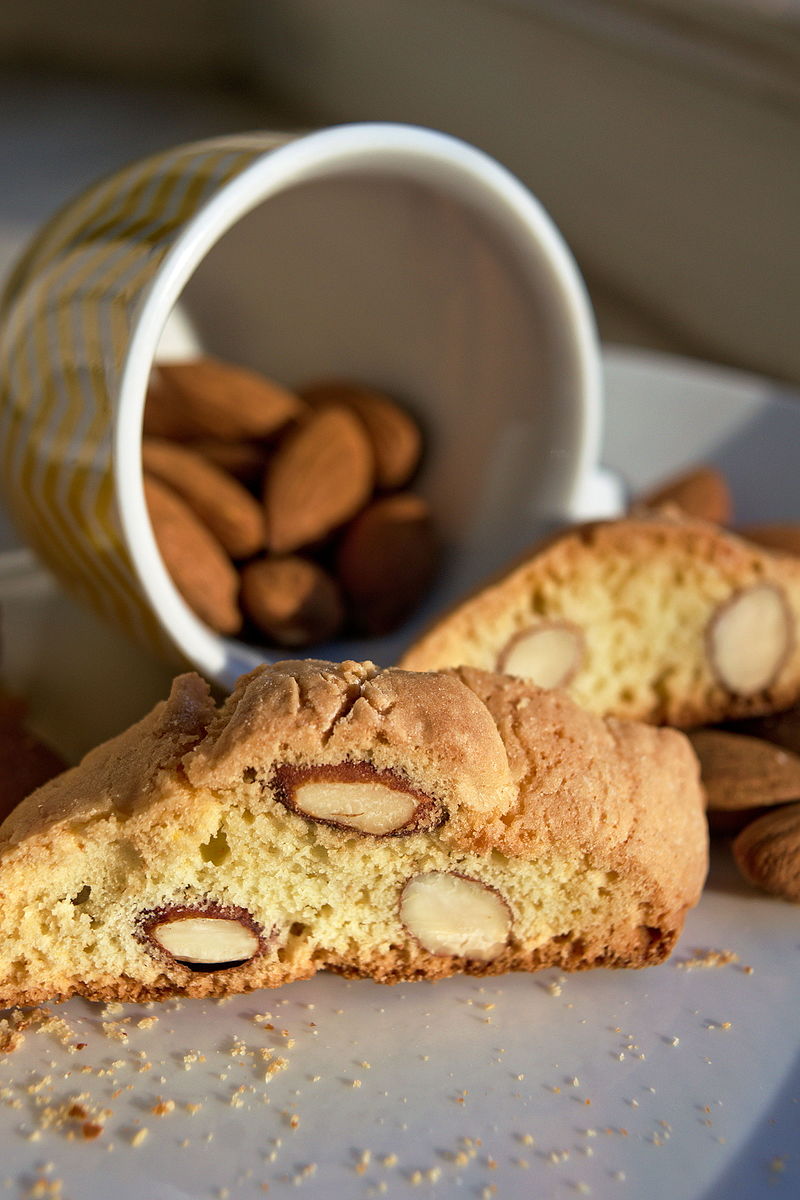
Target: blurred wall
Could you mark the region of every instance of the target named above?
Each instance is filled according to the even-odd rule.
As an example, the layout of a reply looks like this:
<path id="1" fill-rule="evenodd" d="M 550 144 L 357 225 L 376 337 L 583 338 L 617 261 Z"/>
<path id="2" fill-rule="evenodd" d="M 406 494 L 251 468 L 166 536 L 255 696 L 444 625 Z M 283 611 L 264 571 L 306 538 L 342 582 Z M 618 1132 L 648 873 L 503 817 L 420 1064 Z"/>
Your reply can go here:
<path id="1" fill-rule="evenodd" d="M 39 82 L 55 71 L 83 80 L 85 104 L 99 104 L 119 86 L 139 87 L 143 136 L 131 148 L 177 131 L 179 107 L 196 105 L 197 124 L 213 132 L 239 114 L 244 124 L 312 124 L 369 119 L 408 120 L 444 129 L 482 146 L 516 172 L 542 200 L 569 241 L 589 284 L 603 338 L 670 349 L 800 382 L 800 339 L 796 334 L 800 284 L 800 0 L 385 0 L 118 0 L 112 5 L 95 0 L 32 0 L 0 9 L 0 71 Z M 72 114 L 55 100 L 49 112 L 43 83 L 40 128 L 68 126 Z M 13 138 L 13 90 L 5 89 L 3 139 Z M 28 106 L 24 137 L 36 137 Z M 215 123 L 212 115 L 219 102 L 227 115 Z"/>

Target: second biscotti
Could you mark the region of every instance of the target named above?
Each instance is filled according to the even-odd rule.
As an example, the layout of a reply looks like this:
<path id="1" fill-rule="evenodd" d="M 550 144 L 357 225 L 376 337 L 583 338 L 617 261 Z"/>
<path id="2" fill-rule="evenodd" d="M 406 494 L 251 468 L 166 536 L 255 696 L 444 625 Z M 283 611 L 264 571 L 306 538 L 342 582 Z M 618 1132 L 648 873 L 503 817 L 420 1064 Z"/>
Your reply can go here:
<path id="1" fill-rule="evenodd" d="M 681 726 L 700 725 L 787 708 L 800 698 L 800 560 L 764 549 L 707 522 L 656 514 L 574 527 L 535 550 L 444 615 L 404 654 L 400 665 L 418 671 L 466 664 L 530 678 L 544 686 L 564 686 L 589 711 Z"/>

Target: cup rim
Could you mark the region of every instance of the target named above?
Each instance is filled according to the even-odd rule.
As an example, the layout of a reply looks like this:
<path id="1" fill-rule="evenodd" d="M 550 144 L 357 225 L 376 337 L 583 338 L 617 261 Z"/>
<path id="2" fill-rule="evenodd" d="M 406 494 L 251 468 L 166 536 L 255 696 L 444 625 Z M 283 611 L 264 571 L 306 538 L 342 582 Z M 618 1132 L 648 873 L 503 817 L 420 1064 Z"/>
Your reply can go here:
<path id="1" fill-rule="evenodd" d="M 575 453 L 563 476 L 558 503 L 565 514 L 575 504 L 582 482 L 599 459 L 601 428 L 601 366 L 598 340 L 589 296 L 571 252 L 553 220 L 532 192 L 510 171 L 485 152 L 449 134 L 415 125 L 380 122 L 366 122 L 333 126 L 294 137 L 266 149 L 238 175 L 221 186 L 186 223 L 173 242 L 143 294 L 131 327 L 128 347 L 121 374 L 112 445 L 112 469 L 122 534 L 146 599 L 171 642 L 187 660 L 212 679 L 227 686 L 233 682 L 230 664 L 232 646 L 240 667 L 268 660 L 269 654 L 215 632 L 194 614 L 176 588 L 158 550 L 144 498 L 141 457 L 142 424 L 148 377 L 165 324 L 191 276 L 213 246 L 244 216 L 285 188 L 320 176 L 333 168 L 379 172 L 402 165 L 416 168 L 416 177 L 435 184 L 488 221 L 505 222 L 508 233 L 516 232 L 518 250 L 527 244 L 549 267 L 549 282 L 569 317 L 576 384 Z M 225 145 L 226 137 L 204 143 Z"/>

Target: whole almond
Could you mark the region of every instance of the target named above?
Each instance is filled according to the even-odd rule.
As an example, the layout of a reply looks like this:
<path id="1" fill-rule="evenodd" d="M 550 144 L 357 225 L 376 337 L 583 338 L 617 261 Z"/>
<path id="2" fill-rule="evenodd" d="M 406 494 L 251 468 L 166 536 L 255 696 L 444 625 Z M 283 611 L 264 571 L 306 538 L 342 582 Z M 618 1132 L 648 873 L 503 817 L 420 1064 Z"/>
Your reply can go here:
<path id="1" fill-rule="evenodd" d="M 354 520 L 345 533 L 337 557 L 338 575 L 351 603 L 355 621 L 364 632 L 375 635 L 384 633 L 398 626 L 420 601 L 431 581 L 437 560 L 437 543 L 429 507 L 423 499 L 411 493 L 399 493 L 377 500 Z"/>
<path id="2" fill-rule="evenodd" d="M 180 496 L 156 478 L 144 475 L 145 497 L 155 538 L 165 566 L 178 590 L 191 609 L 215 631 L 225 634 L 234 634 L 241 628 L 242 620 L 237 602 L 239 577 L 228 556 L 218 541 Z"/>
<path id="3" fill-rule="evenodd" d="M 250 563 L 242 570 L 241 601 L 246 614 L 259 629 L 281 645 L 299 647 L 326 640 L 338 632 L 344 620 L 344 609 L 339 588 L 331 577 L 316 563 L 297 556 L 287 556 L 280 558 L 267 558 Z"/>
<path id="4" fill-rule="evenodd" d="M 35 736 L 25 725 L 26 706 L 22 701 L 2 695 L 0 699 L 0 825 L 17 804 L 34 790 L 65 769 L 67 765 L 58 753 Z"/>
<path id="5" fill-rule="evenodd" d="M 728 723 L 727 727 L 730 731 L 759 738 L 800 755 L 800 707 L 794 707 L 784 711 L 763 716 L 743 719 Z"/>
<path id="6" fill-rule="evenodd" d="M 686 515 L 720 525 L 728 525 L 732 517 L 732 497 L 725 477 L 716 468 L 706 465 L 701 465 L 666 480 L 656 488 L 647 492 L 637 500 L 636 507 L 655 508 L 674 506 Z"/>
<path id="7" fill-rule="evenodd" d="M 331 404 L 342 405 L 352 410 L 364 424 L 371 441 L 375 459 L 376 483 L 379 488 L 387 490 L 399 488 L 407 483 L 418 465 L 422 448 L 421 432 L 415 421 L 400 405 L 382 392 L 348 381 L 330 381 L 312 384 L 300 390 L 300 395 L 316 408 Z"/>
<path id="8" fill-rule="evenodd" d="M 248 488 L 260 488 L 264 475 L 269 456 L 269 451 L 262 442 L 245 440 L 225 441 L 214 439 L 202 439 L 188 443 L 192 449 L 209 461 L 232 476 Z"/>
<path id="9" fill-rule="evenodd" d="M 267 517 L 267 536 L 270 549 L 278 555 L 318 542 L 347 521 L 366 504 L 371 494 L 374 478 L 374 461 L 370 443 L 362 424 L 347 408 L 327 407 L 315 412 L 281 443 L 270 463 L 265 480 L 264 501 Z"/>
<path id="10" fill-rule="evenodd" d="M 144 438 L 142 445 L 143 468 L 151 478 L 156 477 L 180 496 L 214 535 L 228 554 L 235 559 L 248 558 L 265 546 L 265 520 L 262 506 L 239 482 L 190 448 L 164 439 Z"/>
<path id="11" fill-rule="evenodd" d="M 773 524 L 751 525 L 743 527 L 737 531 L 744 538 L 766 548 L 794 556 L 800 556 L 800 523 L 774 523 Z"/>
<path id="12" fill-rule="evenodd" d="M 230 440 L 261 438 L 272 436 L 303 413 L 305 405 L 294 393 L 259 373 L 208 356 L 188 361 L 159 363 L 153 369 L 144 412 L 144 432 L 149 435 L 184 440 L 207 438 Z"/>
<path id="13" fill-rule="evenodd" d="M 743 875 L 756 886 L 772 894 L 793 902 L 800 902 L 800 802 L 770 811 L 746 827 L 733 842 L 734 857 Z"/>
<path id="14" fill-rule="evenodd" d="M 743 816 L 746 822 L 752 811 L 779 804 L 800 800 L 800 756 L 757 738 L 717 729 L 700 729 L 689 732 L 689 737 L 700 762 L 702 783 L 705 789 L 710 820 L 717 832 L 734 832 Z"/>

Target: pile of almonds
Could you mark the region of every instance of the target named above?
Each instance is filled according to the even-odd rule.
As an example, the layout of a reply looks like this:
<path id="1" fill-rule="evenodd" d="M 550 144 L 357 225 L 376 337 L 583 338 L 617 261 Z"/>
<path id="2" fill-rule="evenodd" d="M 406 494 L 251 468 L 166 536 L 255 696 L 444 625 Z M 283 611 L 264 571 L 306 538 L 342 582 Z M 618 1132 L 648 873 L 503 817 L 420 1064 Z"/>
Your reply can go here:
<path id="1" fill-rule="evenodd" d="M 0 687 L 0 823 L 31 792 L 65 769 L 67 764 L 55 750 L 43 742 L 27 727 L 27 704 L 18 697 L 7 694 Z"/>
<path id="2" fill-rule="evenodd" d="M 800 904 L 800 707 L 782 713 L 730 722 L 723 727 L 692 730 L 689 735 L 700 763 L 711 832 L 734 837 L 732 851 L 739 870 L 750 883 L 772 894 Z M 636 508 L 674 507 L 691 516 L 721 525 L 733 526 L 733 503 L 726 478 L 711 466 L 699 466 L 679 475 L 640 499 Z M 736 531 L 746 539 L 782 554 L 800 555 L 800 523 L 740 526 Z"/>
<path id="3" fill-rule="evenodd" d="M 298 648 L 325 641 L 344 630 L 376 636 L 398 627 L 421 599 L 432 578 L 438 556 L 430 509 L 421 497 L 405 489 L 419 465 L 423 443 L 418 425 L 396 401 L 369 387 L 345 381 L 319 382 L 294 392 L 256 372 L 209 357 L 157 364 L 152 371 L 145 409 L 142 450 L 145 495 L 156 541 L 175 585 L 194 612 L 217 632 Z"/>

